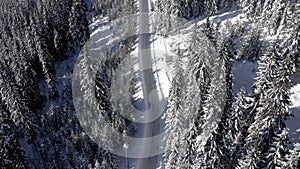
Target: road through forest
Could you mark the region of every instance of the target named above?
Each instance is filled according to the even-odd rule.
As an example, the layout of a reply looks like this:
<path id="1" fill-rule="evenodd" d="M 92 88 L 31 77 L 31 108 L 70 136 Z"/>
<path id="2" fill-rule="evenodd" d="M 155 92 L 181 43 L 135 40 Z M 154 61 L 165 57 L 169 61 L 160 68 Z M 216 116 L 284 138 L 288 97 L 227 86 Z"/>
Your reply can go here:
<path id="1" fill-rule="evenodd" d="M 139 58 L 139 65 L 141 76 L 144 96 L 145 110 L 148 110 L 146 117 L 147 121 L 152 121 L 145 124 L 143 134 L 143 138 L 153 138 L 151 139 L 144 139 L 140 152 L 140 153 L 144 155 L 148 155 L 150 157 L 138 159 L 135 168 L 138 169 L 156 169 L 158 165 L 158 155 L 151 156 L 157 152 L 158 152 L 161 140 L 157 137 L 152 137 L 160 134 L 161 119 L 153 119 L 153 117 L 159 117 L 160 109 L 160 102 L 157 90 L 157 88 L 154 76 L 151 54 L 150 45 L 151 44 L 150 40 L 151 36 L 149 32 L 150 32 L 149 15 L 148 16 L 149 9 L 148 0 L 139 0 L 139 44 L 138 42 L 139 50 L 138 56 Z"/>

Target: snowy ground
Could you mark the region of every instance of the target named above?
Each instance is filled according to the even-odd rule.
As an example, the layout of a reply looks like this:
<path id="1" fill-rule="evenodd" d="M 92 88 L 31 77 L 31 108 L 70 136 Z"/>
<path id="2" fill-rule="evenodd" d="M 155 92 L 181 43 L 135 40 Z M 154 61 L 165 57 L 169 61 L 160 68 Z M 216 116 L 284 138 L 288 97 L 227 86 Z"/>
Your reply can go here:
<path id="1" fill-rule="evenodd" d="M 247 92 L 252 92 L 252 85 L 253 85 L 255 81 L 254 79 L 256 76 L 257 69 L 258 65 L 256 62 L 234 62 L 233 65 L 233 74 L 234 80 L 233 78 L 234 88 L 234 92 L 236 96 L 237 94 L 240 90 L 242 88 L 246 89 Z"/>
<path id="2" fill-rule="evenodd" d="M 291 108 L 300 108 L 300 82 L 299 84 L 295 84 L 291 90 L 291 100 L 292 104 Z"/>
<path id="3" fill-rule="evenodd" d="M 292 76 L 292 78 L 293 86 L 291 90 L 291 94 L 290 98 L 292 103 L 291 108 L 291 110 L 295 116 L 289 120 L 288 121 L 288 126 L 290 129 L 290 133 L 291 137 L 290 138 L 292 142 L 300 142 L 300 72 L 297 72 L 296 74 Z"/>

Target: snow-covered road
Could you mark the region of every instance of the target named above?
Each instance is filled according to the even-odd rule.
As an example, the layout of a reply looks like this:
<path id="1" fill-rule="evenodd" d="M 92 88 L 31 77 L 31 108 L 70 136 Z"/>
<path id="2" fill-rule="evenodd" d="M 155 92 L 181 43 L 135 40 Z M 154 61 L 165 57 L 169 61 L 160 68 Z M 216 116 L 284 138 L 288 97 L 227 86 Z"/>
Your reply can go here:
<path id="1" fill-rule="evenodd" d="M 139 20 L 139 50 L 138 54 L 139 62 L 139 67 L 141 74 L 142 84 L 144 97 L 145 109 L 150 111 L 146 113 L 146 118 L 148 122 L 145 125 L 143 133 L 143 138 L 151 138 L 150 140 L 142 139 L 143 141 L 142 146 L 140 150 L 141 156 L 149 155 L 149 157 L 145 158 L 140 158 L 137 162 L 135 168 L 138 169 L 153 169 L 157 168 L 158 157 L 157 152 L 159 152 L 159 148 L 160 142 L 159 137 L 152 137 L 160 134 L 160 126 L 161 120 L 154 118 L 159 117 L 160 109 L 160 101 L 154 76 L 151 54 L 150 41 L 151 36 L 150 31 L 149 17 L 147 13 L 149 13 L 148 0 L 139 0 L 139 13 L 140 11 Z"/>

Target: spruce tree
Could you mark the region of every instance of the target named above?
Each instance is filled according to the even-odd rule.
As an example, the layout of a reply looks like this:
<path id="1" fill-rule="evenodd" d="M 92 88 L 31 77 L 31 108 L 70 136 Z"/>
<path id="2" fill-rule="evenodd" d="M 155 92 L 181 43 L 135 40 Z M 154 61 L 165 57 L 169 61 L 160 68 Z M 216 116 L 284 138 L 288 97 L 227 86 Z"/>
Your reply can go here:
<path id="1" fill-rule="evenodd" d="M 299 143 L 295 143 L 294 146 L 293 150 L 292 150 L 290 155 L 288 161 L 284 167 L 286 168 L 297 169 L 295 168 L 300 168 L 300 145 Z"/>
<path id="2" fill-rule="evenodd" d="M 254 120 L 255 111 L 257 104 L 257 102 L 255 102 L 255 98 L 252 97 L 254 96 L 249 96 L 243 87 L 238 94 L 236 101 L 234 103 L 233 107 L 233 111 L 229 118 L 230 120 L 229 128 L 227 138 L 228 136 L 228 139 L 231 144 L 230 148 L 231 156 L 230 154 L 231 167 L 235 167 L 237 163 L 237 159 L 238 159 L 242 158 L 245 153 L 246 149 L 244 146 L 246 142 L 245 138 L 246 138 L 249 133 L 248 132 L 248 128 L 250 127 Z"/>
<path id="3" fill-rule="evenodd" d="M 177 167 L 180 160 L 179 156 L 181 150 L 180 145 L 182 137 L 183 137 L 184 123 L 182 116 L 183 109 L 182 106 L 183 87 L 182 89 L 183 81 L 183 71 L 181 63 L 181 59 L 176 60 L 175 69 L 175 73 L 176 75 L 173 80 L 169 98 L 168 109 L 165 116 L 166 124 L 165 128 L 166 132 L 166 144 L 164 158 L 164 166 L 167 168 L 175 168 Z M 181 57 L 180 55 L 177 57 Z"/>
<path id="4" fill-rule="evenodd" d="M 233 80 L 231 69 L 232 65 L 233 54 L 231 51 L 231 47 L 233 40 L 231 36 L 225 38 L 221 43 L 220 57 L 221 72 L 225 74 L 225 76 L 221 75 L 225 80 L 225 93 L 224 105 L 220 119 L 220 121 L 214 129 L 206 142 L 199 155 L 198 155 L 201 160 L 197 160 L 200 161 L 199 167 L 209 168 L 207 167 L 211 166 L 214 168 L 218 167 L 219 168 L 230 168 L 230 144 L 227 134 L 229 130 L 230 121 L 230 117 L 232 112 L 233 94 L 232 80 Z M 219 80 L 222 82 L 223 79 Z"/>
<path id="5" fill-rule="evenodd" d="M 83 0 L 73 0 L 72 3 L 70 12 L 69 23 L 69 30 L 70 34 L 75 46 L 81 46 L 89 39 L 89 35 L 88 24 L 86 13 L 86 5 Z"/>
<path id="6" fill-rule="evenodd" d="M 291 86 L 289 77 L 291 74 L 290 68 L 282 65 L 290 65 L 292 63 L 286 58 L 282 59 L 277 48 L 273 46 L 273 50 L 263 56 L 263 57 L 259 64 L 259 69 L 255 92 L 259 98 L 254 122 L 248 130 L 249 134 L 246 139 L 247 143 L 246 142 L 247 153 L 239 163 L 240 167 L 255 168 L 262 168 L 266 167 L 268 168 L 283 167 L 287 159 L 288 151 L 287 147 L 288 140 L 286 122 L 285 122 L 291 115 L 288 108 L 289 102 L 289 94 L 288 92 Z"/>
<path id="7" fill-rule="evenodd" d="M 9 119 L 9 113 L 5 109 L 6 105 L 5 107 L 2 102 L 2 98 L 1 97 L 0 104 L 0 162 L 1 168 L 18 168 L 23 169 L 27 168 L 26 165 L 26 161 L 25 152 L 21 147 L 18 141 L 18 135 L 15 133 L 17 128 L 16 127 L 14 123 Z"/>

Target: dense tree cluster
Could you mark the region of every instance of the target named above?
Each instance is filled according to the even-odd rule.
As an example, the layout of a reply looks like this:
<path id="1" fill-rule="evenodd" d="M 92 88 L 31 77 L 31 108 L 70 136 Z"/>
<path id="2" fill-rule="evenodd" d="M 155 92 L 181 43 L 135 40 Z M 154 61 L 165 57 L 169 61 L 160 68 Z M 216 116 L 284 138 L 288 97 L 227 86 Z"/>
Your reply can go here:
<path id="1" fill-rule="evenodd" d="M 71 100 L 71 91 L 64 91 L 60 94 L 56 85 L 56 71 L 54 65 L 55 61 L 63 60 L 74 54 L 83 43 L 88 39 L 89 35 L 88 22 L 86 16 L 86 7 L 84 2 L 80 0 L 67 0 L 51 1 L 45 0 L 11 1 L 3 0 L 0 5 L 1 11 L 0 16 L 1 20 L 0 29 L 1 33 L 0 41 L 1 61 L 0 66 L 1 72 L 0 83 L 1 97 L 0 104 L 1 109 L 0 118 L 1 133 L 0 144 L 1 148 L 0 163 L 0 168 L 80 168 L 87 167 L 94 158 L 95 145 L 88 138 L 83 135 L 74 140 L 70 139 L 71 133 L 82 133 L 79 125 L 74 115 L 74 109 Z M 41 84 L 45 84 L 45 90 L 41 90 Z M 60 105 L 56 103 L 54 101 L 60 102 Z"/>
<path id="2" fill-rule="evenodd" d="M 166 124 L 166 145 L 164 155 L 164 168 L 300 168 L 300 146 L 296 143 L 291 150 L 286 122 L 292 115 L 289 109 L 289 99 L 291 84 L 290 76 L 299 69 L 300 55 L 300 27 L 299 23 L 300 7 L 298 0 L 165 0 L 152 2 L 152 10 L 168 17 L 162 17 L 157 23 L 159 32 L 170 31 L 175 24 L 171 16 L 191 20 L 199 17 L 204 18 L 202 25 L 194 25 L 187 49 L 183 49 L 178 46 L 175 50 L 177 56 L 174 64 L 175 76 L 172 82 L 167 112 L 164 117 Z M 71 79 L 64 81 L 63 88 L 56 77 L 60 70 L 56 67 L 55 62 L 70 59 L 82 49 L 84 57 L 79 63 L 83 75 L 91 73 L 89 50 L 82 47 L 90 37 L 89 23 L 97 19 L 103 20 L 104 25 L 121 17 L 137 13 L 137 2 L 133 0 L 34 0 L 16 1 L 2 0 L 0 7 L 0 72 L 0 168 L 97 168 L 116 169 L 120 162 L 117 156 L 98 146 L 83 130 L 75 114 L 72 97 Z M 121 114 L 123 110 L 132 111 L 132 103 L 121 105 L 112 102 L 114 96 L 126 89 L 129 94 L 121 98 L 136 102 L 135 93 L 140 90 L 138 73 L 130 69 L 133 63 L 126 63 L 127 67 L 122 67 L 122 71 L 129 71 L 128 78 L 120 79 L 120 83 L 112 85 L 115 72 L 133 49 L 137 39 L 132 33 L 137 31 L 136 17 L 130 17 L 126 20 L 118 20 L 110 29 L 111 33 L 122 38 L 119 43 L 107 50 L 98 67 L 95 80 L 95 86 L 89 86 L 91 79 L 87 76 L 80 79 L 80 83 L 87 92 L 83 97 L 88 100 L 95 95 L 101 112 L 108 124 L 119 132 L 124 132 L 130 135 L 134 133 L 135 125 Z M 236 97 L 233 91 L 232 65 L 234 61 L 258 62 L 259 66 L 252 92 L 247 92 L 242 88 Z M 234 23 L 216 23 L 213 16 L 237 10 L 241 20 Z M 118 146 L 119 138 L 106 127 L 103 137 L 113 140 L 111 146 Z M 66 75 L 72 75 L 73 65 L 67 65 L 63 70 Z M 125 25 L 122 30 L 118 30 L 121 24 Z M 112 87 L 119 89 L 112 93 Z"/>
<path id="3" fill-rule="evenodd" d="M 185 80 L 178 81 L 178 71 L 172 83 L 169 106 L 166 118 L 166 143 L 164 159 L 165 165 L 169 168 L 291 168 L 299 168 L 298 144 L 293 151 L 288 148 L 289 142 L 286 122 L 292 115 L 289 109 L 289 91 L 291 87 L 290 77 L 299 67 L 299 20 L 296 16 L 299 12 L 299 4 L 295 1 L 242 1 L 236 5 L 243 11 L 243 22 L 219 24 L 221 23 L 211 23 L 210 16 L 226 7 L 227 3 L 210 1 L 212 8 L 202 8 L 202 12 L 194 16 L 206 14 L 207 18 L 201 29 L 218 52 L 218 57 L 214 58 L 211 51 L 207 61 L 204 51 L 200 52 L 198 47 L 206 48 L 201 39 L 196 38 L 204 35 L 194 33 L 190 42 L 190 49 L 185 52 L 180 53 L 180 57 L 188 60 L 187 65 L 176 69 L 183 69 Z M 243 88 L 235 98 L 233 91 L 232 62 L 241 60 L 252 62 L 259 62 L 259 68 L 252 93 L 247 93 Z M 157 3 L 158 8 L 168 13 L 187 18 L 192 16 L 189 12 L 183 11 L 190 11 L 188 3 L 193 1 L 175 1 L 171 3 L 167 1 Z M 269 35 L 273 40 L 263 39 Z M 211 13 L 204 13 L 205 9 L 209 9 Z M 165 4 L 170 5 L 164 9 Z"/>
<path id="4" fill-rule="evenodd" d="M 137 2 L 133 0 L 92 0 L 93 4 L 91 12 L 94 17 L 96 18 L 102 16 L 106 16 L 110 19 L 108 20 L 111 21 L 122 17 L 125 16 L 136 14 L 136 12 L 137 8 L 135 4 Z"/>
<path id="5" fill-rule="evenodd" d="M 232 10 L 237 8 L 238 2 L 235 0 L 226 0 L 228 1 L 220 0 L 167 0 L 165 1 L 156 1 L 155 7 L 157 8 L 157 12 L 159 12 L 165 14 L 169 14 L 188 19 L 194 18 L 201 15 L 206 15 L 210 16 L 215 14 L 218 11 L 227 11 Z"/>

